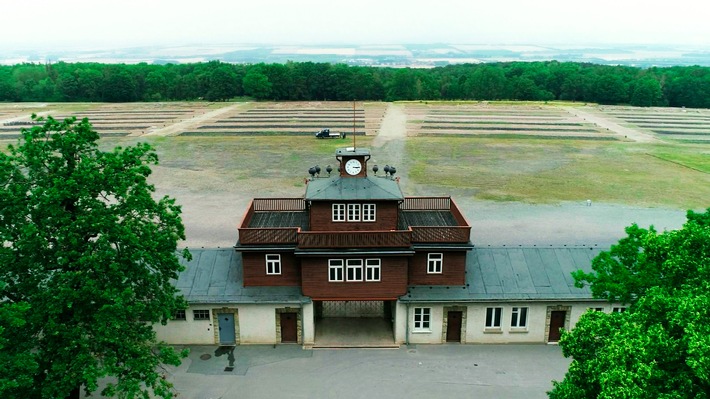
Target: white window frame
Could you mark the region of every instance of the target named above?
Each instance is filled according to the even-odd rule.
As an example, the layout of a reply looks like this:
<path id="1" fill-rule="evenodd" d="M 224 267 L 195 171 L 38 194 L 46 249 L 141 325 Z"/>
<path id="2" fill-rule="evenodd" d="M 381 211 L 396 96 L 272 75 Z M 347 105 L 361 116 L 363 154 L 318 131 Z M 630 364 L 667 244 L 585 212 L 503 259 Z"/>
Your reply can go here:
<path id="1" fill-rule="evenodd" d="M 347 221 L 350 222 L 357 222 L 361 221 L 361 204 L 353 203 L 349 203 L 351 204 L 347 204 Z"/>
<path id="2" fill-rule="evenodd" d="M 485 329 L 501 329 L 502 311 L 502 307 L 486 307 Z"/>
<path id="3" fill-rule="evenodd" d="M 344 282 L 344 259 L 329 259 L 328 276 L 329 282 Z"/>
<path id="4" fill-rule="evenodd" d="M 527 329 L 528 324 L 527 324 L 529 309 L 528 307 L 512 307 L 511 312 L 511 328 L 523 329 Z"/>
<path id="5" fill-rule="evenodd" d="M 281 275 L 281 254 L 265 254 L 266 270 L 266 275 Z"/>
<path id="6" fill-rule="evenodd" d="M 332 221 L 335 222 L 343 222 L 346 220 L 345 213 L 345 204 L 339 203 L 335 203 L 333 204 L 332 205 Z"/>
<path id="7" fill-rule="evenodd" d="M 365 280 L 369 282 L 377 282 L 381 281 L 381 259 L 365 259 Z"/>
<path id="8" fill-rule="evenodd" d="M 376 220 L 376 204 L 372 203 L 370 204 L 362 204 L 362 221 L 365 222 L 375 222 Z"/>
<path id="9" fill-rule="evenodd" d="M 413 331 L 418 332 L 424 331 L 428 332 L 431 328 L 431 308 L 423 307 L 414 307 L 413 327 Z"/>
<path id="10" fill-rule="evenodd" d="M 346 280 L 349 282 L 363 282 L 363 259 L 346 259 Z"/>
<path id="11" fill-rule="evenodd" d="M 622 313 L 626 311 L 627 311 L 627 307 L 613 307 L 612 309 L 612 313 Z"/>
<path id="12" fill-rule="evenodd" d="M 604 312 L 604 308 L 602 307 L 591 307 L 588 309 L 596 312 Z"/>
<path id="13" fill-rule="evenodd" d="M 177 310 L 174 314 L 172 320 L 177 321 L 185 321 L 187 320 L 186 315 L 186 310 Z"/>
<path id="14" fill-rule="evenodd" d="M 193 310 L 193 320 L 198 321 L 207 321 L 211 320 L 210 310 L 199 309 L 195 309 L 197 310 Z M 200 314 L 200 317 L 198 317 L 198 314 Z"/>
<path id="15" fill-rule="evenodd" d="M 443 253 L 429 253 L 427 257 L 427 274 L 442 274 L 443 268 Z"/>

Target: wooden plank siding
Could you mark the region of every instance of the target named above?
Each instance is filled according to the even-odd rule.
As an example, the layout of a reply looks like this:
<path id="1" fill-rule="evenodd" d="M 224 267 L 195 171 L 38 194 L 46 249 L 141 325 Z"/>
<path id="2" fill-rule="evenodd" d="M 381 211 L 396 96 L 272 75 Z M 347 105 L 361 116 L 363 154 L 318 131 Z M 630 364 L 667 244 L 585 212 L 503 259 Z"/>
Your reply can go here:
<path id="1" fill-rule="evenodd" d="M 244 282 L 244 286 L 299 286 L 301 283 L 301 273 L 298 262 L 293 253 L 281 252 L 242 252 L 242 258 Z M 281 254 L 281 275 L 266 275 L 266 254 Z"/>
<path id="2" fill-rule="evenodd" d="M 325 201 L 312 202 L 310 210 L 310 231 L 371 231 L 394 230 L 397 228 L 398 208 L 396 201 Z M 353 203 L 366 204 L 376 204 L 376 221 L 372 222 L 332 222 L 332 203 L 351 204 Z"/>
<path id="3" fill-rule="evenodd" d="M 328 258 L 305 258 L 301 260 L 302 286 L 303 294 L 317 300 L 395 300 L 407 292 L 407 279 L 408 257 L 381 257 L 381 278 L 379 282 L 328 282 Z M 366 257 L 352 257 L 359 259 L 373 258 L 371 255 Z M 339 256 L 338 259 L 347 259 Z"/>
<path id="4" fill-rule="evenodd" d="M 447 252 L 437 251 L 430 251 L 433 253 L 443 253 L 443 265 L 441 274 L 431 274 L 427 273 L 427 262 L 428 252 L 417 252 L 411 259 L 408 276 L 410 285 L 465 285 L 465 275 L 466 251 Z"/>

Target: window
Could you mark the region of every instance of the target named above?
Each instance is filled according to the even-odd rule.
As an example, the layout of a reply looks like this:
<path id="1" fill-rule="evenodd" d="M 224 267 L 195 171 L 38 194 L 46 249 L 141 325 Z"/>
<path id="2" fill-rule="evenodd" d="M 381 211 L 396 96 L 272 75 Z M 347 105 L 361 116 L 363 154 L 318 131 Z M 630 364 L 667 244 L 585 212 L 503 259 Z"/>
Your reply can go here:
<path id="1" fill-rule="evenodd" d="M 348 209 L 347 219 L 349 222 L 356 221 L 360 221 L 360 211 L 361 209 L 360 204 L 349 204 L 347 205 Z"/>
<path id="2" fill-rule="evenodd" d="M 443 257 L 443 253 L 429 253 L 427 261 L 427 274 L 442 274 Z"/>
<path id="3" fill-rule="evenodd" d="M 186 314 L 185 310 L 177 310 L 174 315 L 173 318 L 173 320 L 182 320 L 182 321 L 186 320 Z"/>
<path id="4" fill-rule="evenodd" d="M 486 311 L 486 321 L 485 328 L 501 328 L 501 322 L 502 308 L 498 307 L 489 307 Z"/>
<path id="5" fill-rule="evenodd" d="M 613 313 L 621 313 L 626 311 L 626 307 L 613 307 L 612 310 Z"/>
<path id="6" fill-rule="evenodd" d="M 208 310 L 193 310 L 193 316 L 194 320 L 210 320 L 210 311 Z"/>
<path id="7" fill-rule="evenodd" d="M 280 254 L 266 254 L 266 275 L 281 275 L 281 261 Z"/>
<path id="8" fill-rule="evenodd" d="M 363 204 L 362 207 L 362 221 L 365 222 L 372 222 L 376 221 L 376 208 L 375 204 Z"/>
<path id="9" fill-rule="evenodd" d="M 343 259 L 329 259 L 329 281 L 334 282 L 338 282 L 343 281 Z"/>
<path id="10" fill-rule="evenodd" d="M 414 308 L 414 330 L 430 330 L 431 308 Z"/>
<path id="11" fill-rule="evenodd" d="M 605 309 L 601 307 L 597 307 L 595 308 L 591 308 L 589 309 L 597 312 L 603 312 L 604 310 Z"/>
<path id="12" fill-rule="evenodd" d="M 513 307 L 511 315 L 511 327 L 518 328 L 523 328 L 527 327 L 527 317 L 528 307 Z"/>
<path id="13" fill-rule="evenodd" d="M 345 204 L 332 204 L 332 221 L 336 222 L 345 221 Z"/>
<path id="14" fill-rule="evenodd" d="M 363 281 L 363 269 L 362 267 L 363 263 L 362 259 L 347 259 L 347 281 Z"/>
<path id="15" fill-rule="evenodd" d="M 365 277 L 366 281 L 380 281 L 381 265 L 380 259 L 366 259 L 366 275 Z"/>

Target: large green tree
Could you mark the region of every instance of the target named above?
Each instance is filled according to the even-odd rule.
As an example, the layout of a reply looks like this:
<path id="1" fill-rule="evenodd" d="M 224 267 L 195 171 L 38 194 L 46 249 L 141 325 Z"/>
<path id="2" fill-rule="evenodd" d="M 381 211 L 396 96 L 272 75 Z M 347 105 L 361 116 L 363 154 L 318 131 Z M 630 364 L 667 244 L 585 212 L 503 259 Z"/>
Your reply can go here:
<path id="1" fill-rule="evenodd" d="M 157 163 L 157 157 L 150 145 L 142 144 L 106 152 L 98 148 L 98 136 L 87 119 L 77 123 L 75 118 L 59 121 L 49 118 L 40 125 L 22 131 L 23 138 L 6 153 L 0 153 L 0 252 L 0 398 L 55 398 L 78 397 L 80 386 L 87 392 L 97 391 L 100 378 L 113 377 L 102 394 L 148 398 L 150 391 L 164 399 L 172 396 L 171 385 L 160 374 L 160 364 L 179 364 L 181 355 L 169 347 L 156 343 L 152 324 L 166 321 L 186 304 L 171 283 L 182 269 L 176 249 L 184 235 L 179 206 L 168 196 L 155 200 L 153 186 L 147 182 L 151 164 Z"/>
<path id="2" fill-rule="evenodd" d="M 574 277 L 578 285 L 589 284 L 595 297 L 629 304 L 628 312 L 607 314 L 600 312 L 589 312 L 582 316 L 572 331 L 563 334 L 560 342 L 564 355 L 573 360 L 563 381 L 554 383 L 554 388 L 548 395 L 554 399 L 619 398 L 687 398 L 702 399 L 710 396 L 710 209 L 704 213 L 688 212 L 688 220 L 682 229 L 660 233 L 633 225 L 627 229 L 628 236 L 593 260 L 593 273 L 575 272 Z"/>

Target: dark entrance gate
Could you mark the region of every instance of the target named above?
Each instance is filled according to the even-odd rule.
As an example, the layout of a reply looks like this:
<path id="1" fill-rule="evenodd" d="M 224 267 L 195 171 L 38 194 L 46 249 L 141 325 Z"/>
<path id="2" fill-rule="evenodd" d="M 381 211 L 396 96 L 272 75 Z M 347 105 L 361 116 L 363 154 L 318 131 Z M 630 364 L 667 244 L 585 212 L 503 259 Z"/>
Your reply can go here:
<path id="1" fill-rule="evenodd" d="M 447 321 L 446 342 L 461 342 L 462 313 L 461 311 L 448 311 L 447 316 Z"/>
<path id="2" fill-rule="evenodd" d="M 281 343 L 297 343 L 298 339 L 297 328 L 297 313 L 280 313 L 281 339 Z"/>
<path id="3" fill-rule="evenodd" d="M 561 336 L 561 331 L 565 326 L 566 315 L 566 311 L 551 311 L 550 322 L 549 334 L 548 338 L 548 342 L 558 342 Z"/>

